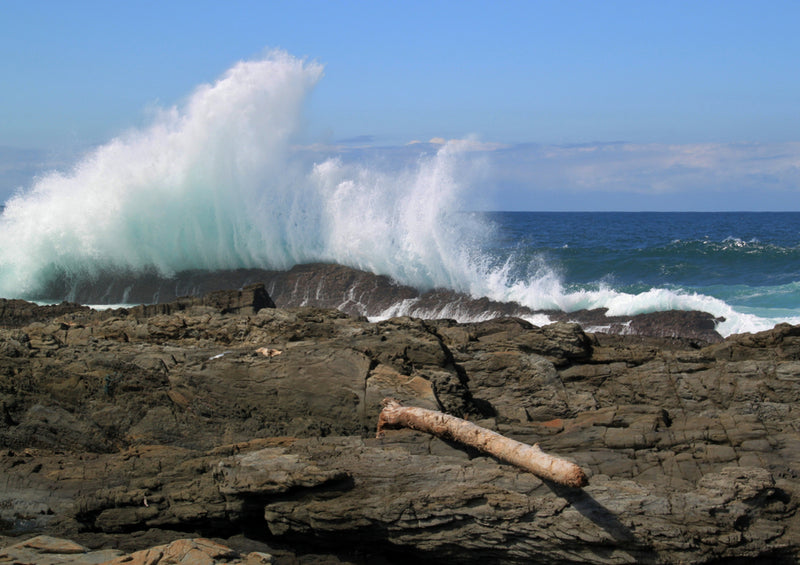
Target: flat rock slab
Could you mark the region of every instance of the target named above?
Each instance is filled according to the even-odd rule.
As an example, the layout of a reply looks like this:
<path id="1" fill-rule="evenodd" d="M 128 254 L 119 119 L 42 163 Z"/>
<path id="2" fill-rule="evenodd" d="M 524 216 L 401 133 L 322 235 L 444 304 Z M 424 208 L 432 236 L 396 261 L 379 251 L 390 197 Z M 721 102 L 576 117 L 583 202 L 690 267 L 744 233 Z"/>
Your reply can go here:
<path id="1" fill-rule="evenodd" d="M 790 563 L 800 558 L 800 518 L 797 511 L 800 452 L 800 326 L 781 325 L 772 330 L 705 345 L 684 340 L 587 334 L 576 324 L 560 323 L 540 328 L 514 317 L 469 324 L 398 317 L 375 324 L 328 309 L 233 308 L 229 300 L 187 302 L 172 309 L 95 312 L 81 308 L 61 308 L 50 319 L 38 310 L 24 310 L 36 321 L 0 330 L 0 535 L 54 535 L 73 539 L 89 548 L 118 547 L 128 553 L 174 541 L 175 531 L 211 539 L 245 534 L 278 549 L 340 556 L 347 563 L 373 559 L 460 562 L 661 563 L 756 559 Z M 442 410 L 578 463 L 590 476 L 586 489 L 564 489 L 462 447 L 414 432 L 392 431 L 382 440 L 373 439 L 382 397 L 395 396 L 405 404 Z M 50 544 L 45 537 L 13 551 L 41 552 L 31 544 Z"/>
<path id="2" fill-rule="evenodd" d="M 127 554 L 119 550 L 109 549 L 92 551 L 85 547 L 68 540 L 46 536 L 38 536 L 0 549 L 0 563 L 12 563 L 16 565 L 205 565 L 270 565 L 274 562 L 272 555 L 262 552 L 250 552 L 244 555 L 226 546 L 205 538 L 182 539 L 166 544 Z"/>
<path id="3" fill-rule="evenodd" d="M 69 540 L 44 535 L 40 535 L 29 539 L 9 545 L 0 549 L 0 563 L 12 563 L 16 565 L 55 565 L 59 564 L 80 565 L 93 565 L 107 562 L 120 556 L 122 551 L 111 549 L 93 551 L 88 548 Z"/>

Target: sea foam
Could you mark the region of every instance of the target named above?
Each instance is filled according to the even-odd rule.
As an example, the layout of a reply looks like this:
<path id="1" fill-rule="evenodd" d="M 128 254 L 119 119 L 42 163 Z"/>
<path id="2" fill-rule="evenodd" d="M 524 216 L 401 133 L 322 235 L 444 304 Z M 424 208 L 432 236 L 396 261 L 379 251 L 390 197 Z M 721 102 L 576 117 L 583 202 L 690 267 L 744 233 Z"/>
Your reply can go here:
<path id="1" fill-rule="evenodd" d="M 8 201 L 0 223 L 0 296 L 42 298 L 49 281 L 57 278 L 74 281 L 92 279 L 111 272 L 129 273 L 154 272 L 165 277 L 187 269 L 217 270 L 250 267 L 285 269 L 300 263 L 327 261 L 381 273 L 419 287 L 444 286 L 466 291 L 463 282 L 472 278 L 469 242 L 464 233 L 476 234 L 475 229 L 463 229 L 470 219 L 456 216 L 461 186 L 454 178 L 460 148 L 447 144 L 406 170 L 389 174 L 361 165 L 348 165 L 335 158 L 313 162 L 295 147 L 304 101 L 324 72 L 321 66 L 275 51 L 261 60 L 238 63 L 216 82 L 198 87 L 183 105 L 163 110 L 148 128 L 131 131 L 90 152 L 68 172 L 50 174 L 37 180 L 30 189 Z"/>
<path id="2" fill-rule="evenodd" d="M 183 270 L 201 269 L 210 271 L 253 267 L 282 270 L 308 262 L 332 262 L 385 275 L 420 289 L 442 287 L 499 301 L 514 301 L 533 309 L 608 308 L 610 314 L 632 314 L 670 309 L 703 310 L 726 319 L 718 328 L 724 334 L 765 329 L 780 321 L 800 322 L 797 317 L 759 315 L 737 311 L 719 298 L 672 289 L 653 289 L 633 295 L 599 284 L 592 288 L 566 288 L 556 269 L 541 257 L 510 258 L 501 264 L 486 251 L 492 227 L 478 215 L 460 212 L 469 182 L 469 143 L 448 143 L 429 153 L 421 153 L 415 163 L 401 170 L 386 171 L 366 163 L 348 163 L 337 157 L 324 158 L 297 147 L 304 102 L 323 74 L 323 67 L 276 50 L 259 60 L 239 62 L 214 83 L 199 86 L 183 104 L 162 110 L 148 127 L 127 132 L 85 155 L 70 171 L 47 174 L 7 202 L 0 220 L 0 296 L 60 300 L 63 296 L 46 296 L 50 283 L 57 280 L 74 284 L 116 273 L 127 277 L 150 272 L 167 278 Z M 398 304 L 391 314 L 401 314 L 409 305 Z M 445 307 L 439 313 L 459 317 Z"/>

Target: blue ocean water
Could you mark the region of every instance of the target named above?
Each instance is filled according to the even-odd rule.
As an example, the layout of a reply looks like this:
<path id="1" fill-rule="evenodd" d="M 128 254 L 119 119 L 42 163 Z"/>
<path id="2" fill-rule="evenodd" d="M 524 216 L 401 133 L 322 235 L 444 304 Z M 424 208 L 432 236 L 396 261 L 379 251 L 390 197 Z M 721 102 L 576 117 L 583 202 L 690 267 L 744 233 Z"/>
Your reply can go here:
<path id="1" fill-rule="evenodd" d="M 496 237 L 484 251 L 493 257 L 495 265 L 510 264 L 507 284 L 529 283 L 549 270 L 560 285 L 558 295 L 575 297 L 585 304 L 572 304 L 567 310 L 582 306 L 607 306 L 620 300 L 629 302 L 626 314 L 676 307 L 680 309 L 701 309 L 730 318 L 731 332 L 761 329 L 779 321 L 797 322 L 800 318 L 800 213 L 796 212 L 668 212 L 492 212 L 484 215 L 495 227 Z"/>
<path id="2" fill-rule="evenodd" d="M 66 283 L 59 288 L 103 284 L 109 276 L 124 280 L 146 274 L 170 278 L 188 270 L 217 271 L 242 268 L 288 269 L 297 264 L 317 262 L 336 263 L 390 277 L 420 289 L 445 288 L 498 301 L 513 301 L 535 310 L 606 308 L 611 316 L 675 309 L 704 311 L 726 319 L 717 328 L 722 335 L 767 329 L 780 322 L 800 323 L 800 213 L 463 213 L 471 189 L 470 143 L 420 144 L 419 159 L 402 165 L 348 160 L 347 154 L 298 146 L 296 132 L 302 128 L 303 101 L 322 75 L 321 67 L 278 51 L 258 60 L 238 63 L 215 83 L 199 86 L 183 105 L 161 111 L 147 127 L 131 131 L 91 150 L 68 169 L 42 175 L 7 202 L 0 218 L 0 297 L 58 301 L 70 296 L 48 296 L 53 280 Z"/>

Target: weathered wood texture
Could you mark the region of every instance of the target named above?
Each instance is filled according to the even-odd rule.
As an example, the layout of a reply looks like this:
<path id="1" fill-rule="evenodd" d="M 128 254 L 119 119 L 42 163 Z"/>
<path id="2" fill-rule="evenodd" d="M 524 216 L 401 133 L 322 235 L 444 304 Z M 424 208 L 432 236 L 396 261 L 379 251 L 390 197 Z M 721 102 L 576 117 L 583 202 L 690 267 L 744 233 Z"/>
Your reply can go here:
<path id="1" fill-rule="evenodd" d="M 415 407 L 405 407 L 395 400 L 387 397 L 383 402 L 383 409 L 380 414 L 378 424 L 378 437 L 382 436 L 385 427 L 405 427 L 429 433 L 441 438 L 449 439 L 475 448 L 528 471 L 541 478 L 570 487 L 579 488 L 588 484 L 587 476 L 579 466 L 562 458 L 545 453 L 536 444 L 531 446 L 506 437 L 462 419 L 441 412 Z"/>

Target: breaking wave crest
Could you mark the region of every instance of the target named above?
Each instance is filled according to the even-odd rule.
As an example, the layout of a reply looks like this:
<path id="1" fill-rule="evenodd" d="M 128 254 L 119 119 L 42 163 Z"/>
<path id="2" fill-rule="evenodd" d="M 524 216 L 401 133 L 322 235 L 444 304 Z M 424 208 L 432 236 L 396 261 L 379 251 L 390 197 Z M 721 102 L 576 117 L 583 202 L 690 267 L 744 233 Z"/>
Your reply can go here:
<path id="1" fill-rule="evenodd" d="M 0 297 L 57 300 L 66 296 L 48 296 L 48 289 L 74 287 L 117 277 L 153 276 L 168 277 L 190 270 L 217 271 L 243 268 L 288 269 L 294 265 L 316 262 L 335 263 L 383 275 L 419 289 L 445 288 L 498 301 L 514 301 L 532 309 L 572 310 L 605 307 L 612 314 L 632 314 L 669 309 L 702 310 L 727 318 L 718 330 L 724 334 L 765 329 L 780 321 L 800 321 L 785 313 L 735 311 L 726 301 L 694 292 L 656 288 L 625 292 L 601 285 L 581 288 L 565 286 L 559 274 L 542 257 L 501 259 L 491 252 L 492 226 L 481 215 L 461 212 L 464 192 L 469 185 L 463 142 L 446 144 L 401 171 L 387 171 L 362 163 L 350 163 L 297 148 L 304 101 L 322 76 L 323 66 L 276 51 L 259 60 L 238 63 L 213 84 L 200 85 L 184 104 L 162 110 L 148 127 L 124 134 L 85 155 L 70 171 L 50 173 L 7 202 L 0 220 Z M 735 250 L 744 246 L 734 241 L 724 243 Z M 392 312 L 403 313 L 401 303 Z"/>
<path id="2" fill-rule="evenodd" d="M 362 165 L 348 165 L 335 158 L 315 163 L 294 147 L 304 101 L 322 75 L 322 67 L 275 51 L 261 60 L 238 63 L 214 84 L 199 86 L 183 106 L 165 109 L 149 127 L 120 136 L 87 155 L 68 173 L 53 173 L 37 180 L 30 190 L 9 200 L 0 223 L 0 296 L 47 298 L 41 294 L 54 279 L 78 282 L 115 272 L 126 274 L 148 272 L 168 277 L 187 269 L 217 270 L 256 267 L 283 270 L 301 262 L 328 261 L 389 275 L 408 284 L 423 287 L 444 286 L 465 290 L 464 281 L 471 278 L 471 247 L 463 234 L 477 234 L 478 223 L 457 215 L 459 186 L 454 172 L 460 151 L 447 144 L 434 154 L 421 157 L 415 168 L 391 175 Z M 464 222 L 476 225 L 465 230 Z"/>

